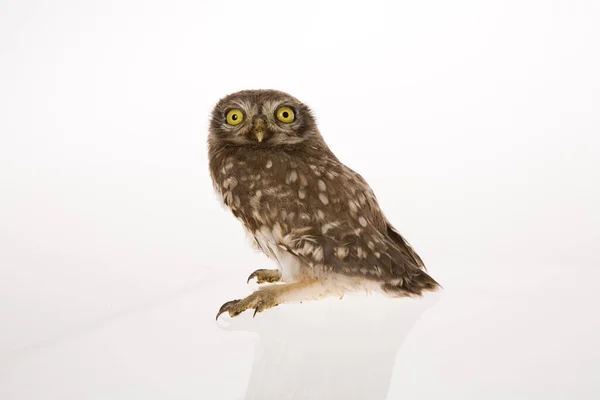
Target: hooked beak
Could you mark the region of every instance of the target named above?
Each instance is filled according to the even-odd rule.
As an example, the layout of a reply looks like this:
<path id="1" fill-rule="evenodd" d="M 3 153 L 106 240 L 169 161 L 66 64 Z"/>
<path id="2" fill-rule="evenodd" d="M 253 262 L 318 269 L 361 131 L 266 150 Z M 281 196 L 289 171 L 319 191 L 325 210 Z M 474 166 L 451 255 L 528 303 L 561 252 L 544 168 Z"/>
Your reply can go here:
<path id="1" fill-rule="evenodd" d="M 258 119 L 255 124 L 254 129 L 254 135 L 255 135 L 258 142 L 260 143 L 263 141 L 264 137 L 264 124 L 262 120 Z"/>

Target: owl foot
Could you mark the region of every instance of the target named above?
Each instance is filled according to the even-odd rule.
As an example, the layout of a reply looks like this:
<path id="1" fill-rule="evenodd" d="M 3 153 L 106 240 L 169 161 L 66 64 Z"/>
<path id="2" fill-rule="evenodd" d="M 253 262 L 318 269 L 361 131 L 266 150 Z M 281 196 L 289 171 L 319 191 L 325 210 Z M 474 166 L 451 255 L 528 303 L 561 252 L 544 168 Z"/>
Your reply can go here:
<path id="1" fill-rule="evenodd" d="M 244 311 L 250 309 L 254 309 L 254 315 L 262 311 L 290 301 L 299 301 L 319 298 L 328 294 L 329 292 L 326 287 L 314 280 L 310 281 L 305 280 L 301 282 L 287 283 L 265 286 L 243 299 L 229 301 L 222 305 L 217 314 L 217 319 L 223 313 L 228 312 L 231 317 L 235 317 Z"/>
<path id="2" fill-rule="evenodd" d="M 222 305 L 217 314 L 216 319 L 224 312 L 228 312 L 231 317 L 234 317 L 249 309 L 254 309 L 253 317 L 259 312 L 277 305 L 275 292 L 270 291 L 260 290 L 255 292 L 243 299 L 228 301 Z"/>
<path id="3" fill-rule="evenodd" d="M 282 276 L 280 271 L 278 270 L 263 269 L 259 269 L 251 273 L 247 280 L 247 284 L 251 279 L 256 278 L 258 284 L 267 283 L 272 283 L 281 281 Z"/>

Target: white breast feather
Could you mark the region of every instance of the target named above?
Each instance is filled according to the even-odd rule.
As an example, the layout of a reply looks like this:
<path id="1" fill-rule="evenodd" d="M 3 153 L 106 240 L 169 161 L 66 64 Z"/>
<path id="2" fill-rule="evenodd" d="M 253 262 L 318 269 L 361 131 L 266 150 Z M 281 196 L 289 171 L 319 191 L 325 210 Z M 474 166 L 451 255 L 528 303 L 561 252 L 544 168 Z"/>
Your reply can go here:
<path id="1" fill-rule="evenodd" d="M 253 233 L 256 240 L 263 252 L 274 257 L 277 261 L 282 275 L 282 280 L 285 282 L 293 282 L 297 281 L 300 271 L 301 262 L 298 257 L 279 247 L 279 244 L 275 237 L 274 233 L 279 234 L 278 230 L 274 231 L 263 225 L 260 229 Z"/>

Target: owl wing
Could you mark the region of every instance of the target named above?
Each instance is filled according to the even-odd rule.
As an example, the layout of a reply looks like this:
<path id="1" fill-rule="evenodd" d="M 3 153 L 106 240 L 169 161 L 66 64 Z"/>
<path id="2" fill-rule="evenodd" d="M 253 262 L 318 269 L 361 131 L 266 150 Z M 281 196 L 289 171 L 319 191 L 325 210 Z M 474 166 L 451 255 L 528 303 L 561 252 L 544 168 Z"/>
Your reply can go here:
<path id="1" fill-rule="evenodd" d="M 317 224 L 292 229 L 281 244 L 290 252 L 312 267 L 319 267 L 329 272 L 381 282 L 381 288 L 392 293 L 406 293 L 419 294 L 423 290 L 434 290 L 439 285 L 426 273 L 422 260 L 408 243 L 383 215 L 373 191 L 360 175 L 342 165 L 342 169 L 335 175 L 337 179 L 328 181 L 320 180 L 314 191 L 307 191 L 306 209 L 314 215 Z"/>

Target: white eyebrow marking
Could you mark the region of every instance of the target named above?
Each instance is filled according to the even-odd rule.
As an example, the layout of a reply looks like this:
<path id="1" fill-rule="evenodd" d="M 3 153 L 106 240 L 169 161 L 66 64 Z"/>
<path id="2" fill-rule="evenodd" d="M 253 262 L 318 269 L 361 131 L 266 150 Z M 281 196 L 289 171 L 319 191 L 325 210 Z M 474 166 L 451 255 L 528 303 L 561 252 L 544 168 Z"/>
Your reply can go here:
<path id="1" fill-rule="evenodd" d="M 267 116 L 272 116 L 275 112 L 278 107 L 285 101 L 281 100 L 274 100 L 272 101 L 266 101 L 263 103 L 262 110 L 263 114 Z"/>
<path id="2" fill-rule="evenodd" d="M 237 129 L 241 126 L 246 122 L 251 121 L 254 115 L 258 114 L 258 109 L 256 105 L 248 100 L 242 99 L 233 99 L 224 106 L 223 110 L 234 109 L 240 109 L 244 114 L 244 119 L 241 124 L 235 126 L 225 125 L 229 128 L 233 129 Z"/>

